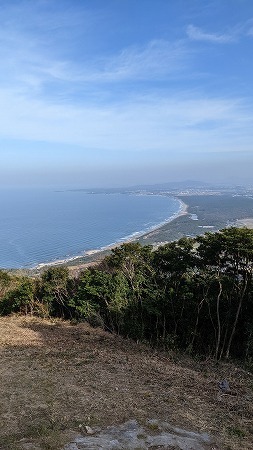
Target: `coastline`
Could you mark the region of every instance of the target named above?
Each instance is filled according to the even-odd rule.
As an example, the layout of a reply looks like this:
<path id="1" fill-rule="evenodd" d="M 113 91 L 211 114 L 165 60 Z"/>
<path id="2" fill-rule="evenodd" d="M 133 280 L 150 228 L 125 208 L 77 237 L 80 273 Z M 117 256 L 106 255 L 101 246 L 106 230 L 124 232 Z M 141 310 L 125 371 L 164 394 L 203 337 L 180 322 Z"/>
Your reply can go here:
<path id="1" fill-rule="evenodd" d="M 179 210 L 167 219 L 162 222 L 158 224 L 154 225 L 147 230 L 143 231 L 139 231 L 134 232 L 130 235 L 122 238 L 118 241 L 96 249 L 87 250 L 82 254 L 70 257 L 44 263 L 40 263 L 33 267 L 26 270 L 39 271 L 45 268 L 55 266 L 61 266 L 63 265 L 69 267 L 87 267 L 100 261 L 114 248 L 126 243 L 137 241 L 137 242 L 141 239 L 148 239 L 161 228 L 175 220 L 180 217 L 187 214 L 188 206 L 181 198 L 173 197 L 169 197 L 176 199 L 179 203 Z"/>
<path id="2" fill-rule="evenodd" d="M 154 228 L 154 230 L 147 232 L 142 235 L 142 239 L 145 240 L 157 234 L 157 233 L 162 227 L 168 223 L 170 223 L 174 220 L 178 219 L 178 218 L 187 214 L 188 214 L 188 206 L 183 200 L 179 199 L 177 200 L 179 201 L 181 206 L 179 212 L 176 214 L 172 216 L 171 220 L 169 220 L 161 224 Z M 162 246 L 162 241 L 161 244 Z"/>
<path id="3" fill-rule="evenodd" d="M 43 269 L 53 266 L 66 266 L 72 271 L 77 273 L 84 268 L 97 264 L 102 261 L 105 256 L 109 255 L 111 250 L 125 242 L 138 242 L 143 245 L 151 245 L 156 248 L 169 242 L 176 241 L 183 237 L 189 237 L 194 238 L 207 232 L 216 232 L 222 229 L 233 226 L 236 227 L 253 225 L 253 197 L 241 196 L 234 196 L 233 194 L 211 193 L 197 192 L 193 194 L 182 194 L 166 195 L 179 201 L 179 208 L 177 212 L 165 221 L 147 230 L 134 234 L 102 248 L 90 250 L 78 255 L 41 264 L 28 268 L 13 269 L 20 273 L 33 276 L 39 275 Z"/>

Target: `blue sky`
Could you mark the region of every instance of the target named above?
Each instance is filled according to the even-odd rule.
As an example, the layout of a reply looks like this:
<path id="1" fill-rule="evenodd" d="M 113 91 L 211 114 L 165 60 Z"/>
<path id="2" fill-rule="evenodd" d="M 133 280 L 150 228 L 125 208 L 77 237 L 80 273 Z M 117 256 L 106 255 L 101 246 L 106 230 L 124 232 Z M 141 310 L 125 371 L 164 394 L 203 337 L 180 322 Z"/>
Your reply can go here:
<path id="1" fill-rule="evenodd" d="M 0 122 L 0 186 L 66 186 L 81 187 L 124 186 L 143 183 L 152 183 L 190 179 L 217 182 L 252 184 L 253 154 L 253 0 L 0 0 L 0 19 L 0 99 L 1 103 Z"/>

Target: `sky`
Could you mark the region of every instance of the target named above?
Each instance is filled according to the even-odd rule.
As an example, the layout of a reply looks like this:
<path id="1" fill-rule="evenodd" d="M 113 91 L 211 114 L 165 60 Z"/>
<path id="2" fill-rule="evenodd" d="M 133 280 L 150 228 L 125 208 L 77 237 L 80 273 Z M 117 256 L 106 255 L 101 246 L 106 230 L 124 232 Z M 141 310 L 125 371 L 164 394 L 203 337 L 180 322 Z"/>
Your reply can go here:
<path id="1" fill-rule="evenodd" d="M 12 186 L 99 187 L 114 187 L 180 181 L 187 179 L 218 183 L 253 185 L 253 0 L 0 0 L 0 187 Z"/>

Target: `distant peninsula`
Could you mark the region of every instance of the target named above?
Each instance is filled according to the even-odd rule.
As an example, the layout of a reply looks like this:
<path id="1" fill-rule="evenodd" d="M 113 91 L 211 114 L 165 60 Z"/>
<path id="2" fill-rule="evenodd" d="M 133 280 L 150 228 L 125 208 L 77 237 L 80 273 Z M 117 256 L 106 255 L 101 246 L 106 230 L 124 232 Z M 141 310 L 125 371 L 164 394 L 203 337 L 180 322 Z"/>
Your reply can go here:
<path id="1" fill-rule="evenodd" d="M 79 191 L 96 194 L 101 193 L 106 193 L 109 195 L 115 193 L 143 195 L 159 195 L 177 198 L 181 202 L 182 206 L 179 214 L 163 225 L 132 240 L 145 245 L 152 245 L 156 247 L 165 243 L 177 240 L 184 236 L 189 237 L 194 237 L 209 231 L 214 232 L 227 227 L 232 226 L 245 227 L 253 228 L 253 187 L 235 186 L 218 186 L 196 181 L 186 181 L 183 182 L 133 186 L 129 188 L 93 189 L 75 189 Z M 106 255 L 110 253 L 110 247 L 103 250 L 94 250 L 81 257 L 67 263 L 68 266 L 83 266 L 88 265 L 102 259 Z"/>

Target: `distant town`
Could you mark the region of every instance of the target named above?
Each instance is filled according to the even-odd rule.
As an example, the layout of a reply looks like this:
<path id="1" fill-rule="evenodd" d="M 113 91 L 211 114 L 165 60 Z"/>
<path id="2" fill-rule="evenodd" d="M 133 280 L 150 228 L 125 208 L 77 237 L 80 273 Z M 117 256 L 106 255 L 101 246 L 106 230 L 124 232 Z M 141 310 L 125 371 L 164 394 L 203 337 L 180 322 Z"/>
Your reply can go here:
<path id="1" fill-rule="evenodd" d="M 173 182 L 150 185 L 142 185 L 120 188 L 108 188 L 80 189 L 74 189 L 74 191 L 82 191 L 90 194 L 107 193 L 109 194 L 114 193 L 130 194 L 149 195 L 164 195 L 175 196 L 210 195 L 214 196 L 221 195 L 228 195 L 248 197 L 253 198 L 253 184 L 248 186 L 238 185 L 216 185 L 195 181 L 185 181 L 183 182 Z"/>

